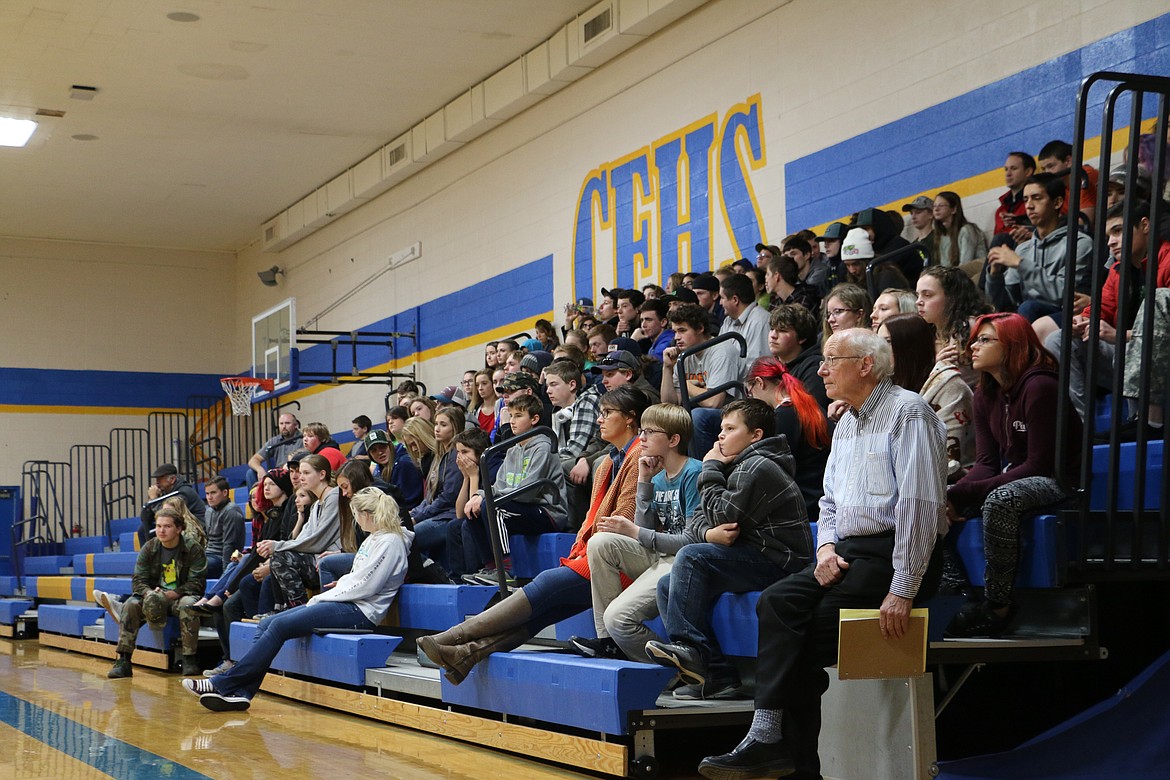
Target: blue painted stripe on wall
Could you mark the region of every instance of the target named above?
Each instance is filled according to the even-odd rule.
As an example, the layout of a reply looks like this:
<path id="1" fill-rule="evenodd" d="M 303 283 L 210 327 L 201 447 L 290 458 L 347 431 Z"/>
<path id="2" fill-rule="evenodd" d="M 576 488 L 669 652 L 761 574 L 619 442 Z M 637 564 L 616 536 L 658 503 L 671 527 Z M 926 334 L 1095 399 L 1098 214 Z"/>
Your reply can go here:
<path id="1" fill-rule="evenodd" d="M 102 733 L 87 726 L 7 693 L 0 691 L 0 721 L 66 755 L 113 777 L 140 778 L 154 778 L 165 777 L 171 780 L 209 780 L 208 776 L 188 767 Z"/>
<path id="2" fill-rule="evenodd" d="M 0 368 L 0 404 L 46 406 L 168 408 L 184 408 L 188 396 L 222 394 L 218 375 L 21 368 Z"/>
<path id="3" fill-rule="evenodd" d="M 537 317 L 553 309 L 553 256 L 549 255 L 511 270 L 364 326 L 359 330 L 402 332 L 416 329 L 420 335 L 418 351 L 433 349 L 520 320 Z M 300 351 L 300 368 L 301 372 L 319 372 L 332 370 L 331 350 L 328 345 L 314 345 Z M 388 361 L 389 353 L 386 347 L 370 347 L 358 348 L 357 367 L 361 371 Z M 352 347 L 339 347 L 337 364 L 340 370 L 347 371 L 352 367 Z M 398 339 L 395 343 L 397 358 L 406 358 L 416 351 L 410 339 Z"/>
<path id="4" fill-rule="evenodd" d="M 1008 152 L 1018 148 L 1035 154 L 1048 140 L 1072 140 L 1076 97 L 1082 79 L 1100 70 L 1162 74 L 1170 73 L 1170 13 L 1006 78 L 786 164 L 785 170 L 788 229 L 817 225 L 869 206 L 887 203 L 907 195 L 942 186 L 1001 167 Z M 1092 137 L 1100 133 L 1100 112 L 1108 90 L 1094 88 L 1088 133 Z M 1128 104 L 1119 103 L 1119 116 L 1128 116 Z M 1154 107 L 1147 105 L 1147 117 L 1154 115 Z"/>

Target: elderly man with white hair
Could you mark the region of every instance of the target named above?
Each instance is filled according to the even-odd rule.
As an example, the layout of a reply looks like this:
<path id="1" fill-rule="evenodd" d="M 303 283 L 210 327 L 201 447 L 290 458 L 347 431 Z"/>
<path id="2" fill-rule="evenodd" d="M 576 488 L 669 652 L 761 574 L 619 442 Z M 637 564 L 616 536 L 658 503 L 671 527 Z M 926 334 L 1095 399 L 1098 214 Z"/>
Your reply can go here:
<path id="1" fill-rule="evenodd" d="M 902 637 L 908 629 L 911 605 L 934 594 L 941 571 L 941 545 L 935 545 L 946 531 L 946 426 L 921 397 L 892 383 L 893 362 L 889 344 L 871 331 L 853 328 L 833 335 L 825 344 L 820 371 L 829 398 L 846 401 L 850 406 L 835 430 L 821 498 L 815 563 L 765 589 L 758 603 L 759 630 L 756 711 L 748 736 L 728 754 L 705 758 L 698 769 L 703 776 L 720 780 L 767 776 L 820 778 L 818 740 L 821 721 L 820 698 L 829 685 L 824 667 L 836 662 L 840 608 L 879 608 L 882 636 Z"/>

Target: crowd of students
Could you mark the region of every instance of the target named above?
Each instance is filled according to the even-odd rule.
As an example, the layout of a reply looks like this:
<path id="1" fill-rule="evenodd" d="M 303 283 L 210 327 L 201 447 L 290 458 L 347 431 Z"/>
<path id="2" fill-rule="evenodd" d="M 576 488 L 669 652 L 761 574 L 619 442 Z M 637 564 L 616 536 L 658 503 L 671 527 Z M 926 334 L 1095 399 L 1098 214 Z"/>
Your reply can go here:
<path id="1" fill-rule="evenodd" d="M 1069 390 L 1067 429 L 1078 433 L 1084 417 L 1088 346 L 1110 366 L 1119 339 L 1139 340 L 1146 311 L 1138 304 L 1147 258 L 1163 229 L 1148 222 L 1150 197 L 1161 197 L 1162 182 L 1125 182 L 1125 170 L 1110 175 L 1109 201 L 1099 210 L 1089 187 L 1073 210 L 1083 226 L 1070 245 L 1065 218 L 1069 175 L 1097 178 L 1092 169 L 1069 173 L 1069 145 L 1053 141 L 1038 156 L 1012 151 L 1006 160 L 1004 193 L 989 232 L 967 220 L 958 194 L 916 197 L 897 214 L 869 208 L 816 234 L 806 230 L 710 273 L 679 273 L 639 289 L 607 289 L 566 306 L 561 327 L 542 319 L 524 336 L 487 343 L 483 363 L 429 397 L 413 381 L 401 384 L 381 430 L 365 415 L 352 420 L 356 442 L 346 458 L 323 424 L 281 419 L 280 434 L 252 459 L 260 479 L 251 496 L 254 547 L 235 556 L 221 550 L 226 566 L 215 594 L 181 605 L 191 613 L 216 616 L 225 659 L 203 679 L 184 683 L 211 709 L 245 709 L 280 642 L 315 625 L 377 625 L 401 582 L 511 584 L 511 596 L 447 631 L 419 639 L 418 647 L 456 685 L 489 653 L 516 647 L 550 624 L 592 607 L 597 637 L 573 637 L 571 645 L 581 655 L 659 663 L 679 670 L 676 699 L 722 699 L 748 696 L 734 664 L 722 654 L 708 620 L 720 594 L 764 590 L 801 571 L 826 586 L 840 581 L 850 559 L 820 556 L 841 522 L 842 496 L 885 489 L 865 462 L 857 475 L 832 457 L 843 419 L 851 449 L 872 414 L 844 389 L 840 364 L 853 360 L 875 399 L 892 387 L 930 411 L 944 443 L 939 459 L 945 487 L 936 511 L 941 541 L 914 541 L 922 568 L 938 559 L 943 586 L 970 599 L 946 630 L 951 637 L 1000 636 L 1012 630 L 1020 522 L 1032 512 L 1065 506 L 1073 494 L 1079 451 L 1055 452 L 1058 398 Z M 577 539 L 560 566 L 522 584 L 507 571 L 509 535 L 572 531 Z M 972 588 L 946 541 L 946 527 L 982 516 L 987 567 L 983 590 Z M 226 627 L 246 615 L 264 615 L 256 646 L 232 662 Z M 1155 360 L 1166 362 L 1169 299 L 1159 290 L 1152 310 Z M 1066 389 L 1056 381 L 1061 339 L 1070 337 L 1073 383 Z M 1160 438 L 1162 386 L 1156 382 L 1142 418 Z M 1170 242 L 1163 241 L 1156 257 L 1158 288 L 1170 287 Z M 1075 292 L 1071 333 L 1061 331 L 1067 285 Z M 779 725 L 764 714 L 751 733 L 779 737 Z M 1109 249 L 1094 248 L 1088 231 L 1102 219 Z M 830 521 L 815 540 L 809 529 L 828 507 Z M 488 448 L 519 436 L 523 441 L 490 458 Z M 646 624 L 660 614 L 668 635 L 658 637 Z M 504 572 L 491 547 L 493 529 L 502 545 Z M 1097 312 L 1090 304 L 1098 278 L 1105 278 Z M 1119 269 L 1127 262 L 1135 269 L 1122 290 Z"/>

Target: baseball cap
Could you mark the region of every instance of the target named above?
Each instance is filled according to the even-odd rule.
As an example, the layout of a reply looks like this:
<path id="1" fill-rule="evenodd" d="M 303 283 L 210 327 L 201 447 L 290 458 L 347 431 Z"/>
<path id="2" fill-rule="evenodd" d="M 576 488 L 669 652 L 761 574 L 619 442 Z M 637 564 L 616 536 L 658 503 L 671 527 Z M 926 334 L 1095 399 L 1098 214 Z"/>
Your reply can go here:
<path id="1" fill-rule="evenodd" d="M 462 399 L 457 393 L 458 389 L 456 386 L 447 386 L 440 391 L 430 396 L 433 399 L 441 403 L 452 404 L 456 404 L 466 408 L 466 401 Z"/>
<path id="2" fill-rule="evenodd" d="M 905 204 L 901 208 L 901 212 L 906 212 L 924 210 L 933 210 L 933 201 L 925 195 L 920 195 L 910 202 Z"/>
<path id="3" fill-rule="evenodd" d="M 376 429 L 371 431 L 362 439 L 367 451 L 374 446 L 379 445 L 393 446 L 393 445 L 387 432 L 379 429 Z"/>
<path id="4" fill-rule="evenodd" d="M 576 305 L 583 307 L 592 307 L 594 304 L 592 299 L 587 297 L 581 297 L 576 300 Z"/>
<path id="5" fill-rule="evenodd" d="M 680 288 L 667 295 L 662 299 L 668 302 L 677 301 L 685 303 L 697 304 L 698 300 L 693 290 L 686 288 Z"/>
<path id="6" fill-rule="evenodd" d="M 618 351 L 626 351 L 637 357 L 642 357 L 643 351 L 638 342 L 628 337 L 616 337 L 608 343 L 608 352 L 612 353 Z"/>
<path id="7" fill-rule="evenodd" d="M 537 379 L 530 374 L 523 372 L 513 372 L 507 374 L 500 382 L 496 389 L 498 393 L 508 393 L 525 388 L 536 391 L 539 386 Z"/>
<path id="8" fill-rule="evenodd" d="M 755 269 L 756 267 L 751 261 L 746 258 L 741 258 L 731 263 L 732 267 L 738 267 L 743 268 L 746 270 Z"/>
<path id="9" fill-rule="evenodd" d="M 827 227 L 823 235 L 816 237 L 820 240 L 839 240 L 844 238 L 848 231 L 848 226 L 841 222 L 834 222 Z"/>
<path id="10" fill-rule="evenodd" d="M 761 243 L 757 243 L 755 247 L 756 253 L 766 250 L 775 257 L 779 257 L 782 253 L 779 247 L 772 245 L 768 245 Z"/>
<path id="11" fill-rule="evenodd" d="M 609 353 L 590 369 L 591 372 L 596 373 L 608 370 L 628 370 L 638 373 L 641 367 L 640 362 L 633 354 L 626 350 L 618 350 Z"/>

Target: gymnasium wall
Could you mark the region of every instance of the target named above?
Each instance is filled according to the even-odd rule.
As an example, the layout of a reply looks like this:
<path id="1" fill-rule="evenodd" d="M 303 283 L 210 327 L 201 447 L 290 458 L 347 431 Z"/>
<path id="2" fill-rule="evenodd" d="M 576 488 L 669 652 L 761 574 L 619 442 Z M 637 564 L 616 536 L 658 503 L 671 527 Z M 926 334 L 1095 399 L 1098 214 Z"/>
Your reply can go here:
<path id="1" fill-rule="evenodd" d="M 673 270 L 707 269 L 753 253 L 756 240 L 778 241 L 790 230 L 826 223 L 868 206 L 904 203 L 921 192 L 958 189 L 976 219 L 989 224 L 1007 150 L 1036 150 L 1051 138 L 1071 138 L 1076 86 L 1083 75 L 1106 67 L 1168 73 L 1170 20 L 1159 2 L 911 2 L 891 4 L 852 0 L 797 0 L 787 3 L 714 0 L 663 32 L 277 256 L 249 247 L 240 254 L 238 332 L 246 333 L 251 316 L 290 294 L 296 297 L 299 323 L 343 299 L 316 327 L 337 330 L 418 324 L 423 337 L 417 367 L 432 391 L 457 380 L 463 369 L 481 365 L 481 343 L 522 329 L 538 316 L 555 316 L 575 296 L 597 297 L 599 288 L 656 282 Z M 349 386 L 301 391 L 302 420 L 318 419 L 343 432 L 358 412 L 379 419 L 385 387 Z M 347 297 L 346 293 L 385 263 L 388 255 L 421 241 L 422 257 Z M 260 288 L 253 274 L 275 262 L 289 271 L 279 290 Z M 388 363 L 388 350 L 363 352 L 364 366 Z M 321 365 L 323 347 L 307 350 L 305 362 Z"/>
<path id="2" fill-rule="evenodd" d="M 432 391 L 457 379 L 462 369 L 480 365 L 482 342 L 524 330 L 538 316 L 554 317 L 575 296 L 597 297 L 599 288 L 660 279 L 665 271 L 710 268 L 748 254 L 759 237 L 774 243 L 791 230 L 826 223 L 865 206 L 899 204 L 919 193 L 955 188 L 984 223 L 1000 190 L 1003 155 L 1014 147 L 1034 151 L 1053 137 L 1071 138 L 1075 88 L 1082 75 L 1105 68 L 1170 73 L 1170 18 L 1157 0 L 1030 2 L 915 0 L 895 4 L 856 0 L 712 0 L 689 16 L 359 208 L 276 255 L 245 246 L 237 255 L 0 238 L 1 308 L 5 330 L 0 350 L 0 483 L 13 483 L 26 458 L 63 459 L 71 443 L 99 443 L 113 425 L 137 424 L 142 409 L 180 407 L 187 395 L 215 392 L 217 377 L 249 367 L 251 317 L 288 297 L 296 297 L 298 325 L 338 303 L 315 327 L 329 330 L 418 328 L 418 344 L 400 340 L 396 367 L 415 365 Z M 357 413 L 380 417 L 384 386 L 302 387 L 300 419 L 322 421 L 342 433 Z M 365 284 L 393 254 L 420 241 L 422 257 Z M 390 362 L 389 350 L 364 348 L 358 358 L 362 369 Z M 287 270 L 276 288 L 263 287 L 254 274 L 275 264 Z M 305 367 L 325 367 L 328 348 L 312 347 L 302 355 Z"/>

